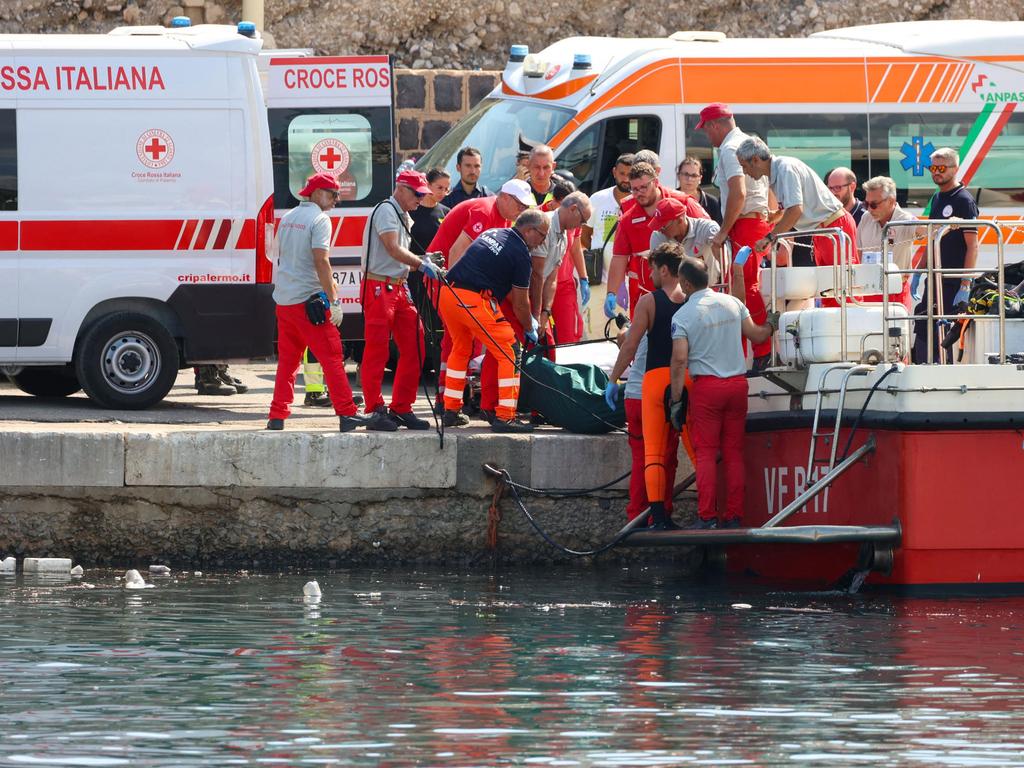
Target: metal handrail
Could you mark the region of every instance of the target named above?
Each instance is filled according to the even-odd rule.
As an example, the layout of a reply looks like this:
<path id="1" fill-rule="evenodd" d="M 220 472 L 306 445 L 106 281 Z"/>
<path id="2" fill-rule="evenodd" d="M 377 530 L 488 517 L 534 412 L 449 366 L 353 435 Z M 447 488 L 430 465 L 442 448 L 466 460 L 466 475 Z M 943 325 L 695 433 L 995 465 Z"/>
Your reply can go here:
<path id="1" fill-rule="evenodd" d="M 995 231 L 996 239 L 999 303 L 998 315 L 994 317 L 981 315 L 971 316 L 971 320 L 998 321 L 999 364 L 1005 364 L 1005 257 L 1003 228 L 1018 228 L 1024 226 L 1024 221 L 996 221 L 984 219 L 930 220 L 917 220 L 890 221 L 883 225 L 881 234 L 883 253 L 882 258 L 883 282 L 887 284 L 889 274 L 905 275 L 922 274 L 927 279 L 926 316 L 927 363 L 934 363 L 934 349 L 935 319 L 956 319 L 962 316 L 944 314 L 940 290 L 938 307 L 935 300 L 936 277 L 963 275 L 977 276 L 982 270 L 961 268 L 944 268 L 941 264 L 941 240 L 955 228 L 970 227 L 985 227 Z M 891 242 L 888 236 L 889 231 L 901 227 L 924 228 L 926 237 L 926 255 L 924 268 L 890 269 L 886 248 L 895 245 L 895 237 Z M 891 323 L 915 321 L 921 317 L 895 318 L 890 317 L 888 292 L 883 292 L 883 327 L 888 328 Z M 945 348 L 940 351 L 940 359 L 945 363 Z"/>
<path id="2" fill-rule="evenodd" d="M 833 280 L 838 292 L 837 299 L 840 305 L 840 350 L 843 361 L 847 357 L 846 331 L 847 324 L 846 307 L 849 291 L 847 282 L 852 280 L 852 270 L 850 266 L 850 254 L 854 246 L 852 238 L 843 229 L 836 227 L 829 227 L 807 230 L 787 232 L 774 236 L 770 249 L 771 265 L 771 290 L 770 303 L 772 313 L 777 312 L 777 251 L 779 241 L 811 236 L 826 236 L 834 239 L 838 246 L 839 258 L 833 260 Z M 775 333 L 771 337 L 771 366 L 778 366 L 778 351 Z"/>

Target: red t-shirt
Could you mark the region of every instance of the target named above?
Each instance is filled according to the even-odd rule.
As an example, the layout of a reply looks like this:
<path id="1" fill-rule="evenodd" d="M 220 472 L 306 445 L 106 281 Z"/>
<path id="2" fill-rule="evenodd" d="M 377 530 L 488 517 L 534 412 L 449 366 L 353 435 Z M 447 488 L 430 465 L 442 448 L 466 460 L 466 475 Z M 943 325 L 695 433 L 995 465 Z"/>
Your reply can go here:
<path id="1" fill-rule="evenodd" d="M 558 272 L 557 282 L 574 282 L 576 273 L 575 266 L 572 259 L 572 249 L 575 242 L 580 236 L 580 228 L 577 227 L 567 231 L 567 245 L 563 260 Z"/>
<path id="2" fill-rule="evenodd" d="M 655 290 L 648 271 L 636 255 L 649 250 L 651 234 L 648 223 L 652 217 L 630 196 L 621 201 L 622 214 L 615 234 L 613 246 L 613 255 L 629 257 L 627 272 L 633 279 L 638 279 L 643 292 Z M 671 197 L 681 200 L 686 205 L 686 214 L 692 218 L 711 218 L 695 198 L 681 191 L 669 189 L 659 184 L 662 197 Z"/>
<path id="3" fill-rule="evenodd" d="M 447 266 L 450 249 L 464 231 L 473 241 L 486 229 L 508 227 L 512 225 L 498 213 L 496 196 L 466 200 L 453 207 L 442 221 L 437 232 L 428 247 L 429 252 L 443 252 Z"/>

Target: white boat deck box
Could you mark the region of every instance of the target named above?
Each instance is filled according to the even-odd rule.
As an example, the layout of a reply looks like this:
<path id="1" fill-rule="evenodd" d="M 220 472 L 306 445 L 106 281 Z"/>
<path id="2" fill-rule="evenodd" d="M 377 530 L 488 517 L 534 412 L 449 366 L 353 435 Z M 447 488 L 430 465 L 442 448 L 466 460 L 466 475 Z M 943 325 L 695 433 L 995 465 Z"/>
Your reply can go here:
<path id="1" fill-rule="evenodd" d="M 840 308 L 817 308 L 786 312 L 781 315 L 779 330 L 776 334 L 779 356 L 782 362 L 788 365 L 801 366 L 811 363 L 840 362 L 844 360 L 841 348 L 841 327 Z M 855 362 L 860 360 L 865 350 L 875 349 L 884 352 L 886 348 L 886 334 L 882 319 L 882 304 L 864 306 L 851 304 L 847 306 L 846 352 L 845 361 Z M 903 304 L 889 303 L 890 318 L 907 318 L 908 314 Z M 909 322 L 899 323 L 906 338 L 910 337 Z"/>

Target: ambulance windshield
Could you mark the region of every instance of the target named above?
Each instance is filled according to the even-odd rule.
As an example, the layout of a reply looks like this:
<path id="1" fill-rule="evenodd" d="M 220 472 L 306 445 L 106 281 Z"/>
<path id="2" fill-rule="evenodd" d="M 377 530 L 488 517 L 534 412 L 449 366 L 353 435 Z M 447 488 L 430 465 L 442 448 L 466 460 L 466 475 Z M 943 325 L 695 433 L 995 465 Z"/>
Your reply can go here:
<path id="1" fill-rule="evenodd" d="M 503 183 L 514 176 L 517 153 L 539 143 L 546 143 L 566 124 L 573 114 L 571 110 L 523 101 L 487 98 L 475 106 L 465 118 L 457 124 L 423 156 L 416 166 L 421 172 L 434 167 L 445 167 L 452 175 L 452 184 L 457 183 L 458 175 L 456 168 L 457 153 L 462 147 L 471 146 L 481 150 L 484 167 L 479 182 L 495 193 Z"/>

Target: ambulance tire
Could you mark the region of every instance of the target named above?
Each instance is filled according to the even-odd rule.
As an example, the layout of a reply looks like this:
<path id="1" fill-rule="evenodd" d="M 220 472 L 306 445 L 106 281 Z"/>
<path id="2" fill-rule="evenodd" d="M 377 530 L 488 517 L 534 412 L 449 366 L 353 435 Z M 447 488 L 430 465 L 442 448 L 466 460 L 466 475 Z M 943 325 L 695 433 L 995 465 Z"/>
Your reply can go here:
<path id="1" fill-rule="evenodd" d="M 61 366 L 59 367 L 30 367 L 23 369 L 21 373 L 11 377 L 12 382 L 23 392 L 41 398 L 61 398 L 71 396 L 82 389 L 73 371 L 69 367 Z"/>
<path id="2" fill-rule="evenodd" d="M 179 350 L 174 338 L 157 319 L 137 313 L 121 312 L 102 317 L 87 329 L 79 339 L 75 357 L 75 368 L 78 379 L 87 395 L 100 406 L 109 409 L 142 410 L 160 402 L 172 388 L 178 373 Z"/>

